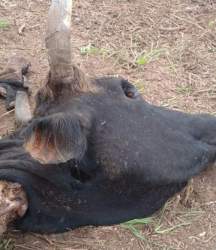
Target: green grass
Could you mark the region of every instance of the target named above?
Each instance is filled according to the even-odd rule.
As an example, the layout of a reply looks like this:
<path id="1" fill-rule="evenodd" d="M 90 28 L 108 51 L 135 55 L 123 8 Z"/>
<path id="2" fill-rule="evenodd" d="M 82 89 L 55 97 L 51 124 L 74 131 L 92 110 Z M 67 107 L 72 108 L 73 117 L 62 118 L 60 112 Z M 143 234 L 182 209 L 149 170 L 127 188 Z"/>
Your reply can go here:
<path id="1" fill-rule="evenodd" d="M 9 22 L 5 20 L 0 20 L 0 29 L 4 29 L 9 27 Z"/>
<path id="2" fill-rule="evenodd" d="M 184 226 L 187 226 L 191 224 L 191 221 L 189 220 L 180 222 L 169 227 L 164 227 L 162 222 L 161 219 L 159 224 L 156 218 L 157 217 L 147 217 L 149 218 L 137 219 L 136 219 L 123 223 L 122 226 L 123 227 L 131 231 L 132 234 L 141 240 L 146 240 L 141 231 L 142 228 L 139 226 L 150 225 L 151 225 L 153 229 L 153 233 L 158 234 L 167 234 L 175 230 Z"/>
<path id="3" fill-rule="evenodd" d="M 108 51 L 107 49 L 99 48 L 98 48 L 93 45 L 90 44 L 86 46 L 80 48 L 80 54 L 83 55 L 105 55 L 109 52 Z"/>
<path id="4" fill-rule="evenodd" d="M 208 27 L 210 28 L 214 28 L 216 24 L 216 20 L 211 20 L 210 22 L 209 20 Z"/>
<path id="5" fill-rule="evenodd" d="M 132 234 L 141 240 L 146 240 L 146 239 L 142 233 L 142 229 L 144 225 L 149 225 L 153 234 L 167 234 L 180 228 L 191 225 L 195 220 L 200 219 L 203 214 L 202 210 L 193 210 L 180 211 L 176 212 L 175 217 L 174 216 L 175 221 L 169 226 L 165 224 L 164 226 L 164 219 L 166 215 L 167 209 L 169 210 L 170 202 L 167 202 L 165 205 L 158 214 L 154 216 L 141 219 L 135 219 L 121 224 L 122 226 L 123 227 L 131 231 Z"/>
<path id="6" fill-rule="evenodd" d="M 176 218 L 178 222 L 175 223 L 169 227 L 167 227 L 163 226 L 162 220 L 160 220 L 160 223 L 155 226 L 154 231 L 157 234 L 166 234 L 171 232 L 175 230 L 184 226 L 192 225 L 191 224 L 192 222 L 199 218 L 200 218 L 201 215 L 203 215 L 203 211 L 197 210 L 189 210 L 191 211 L 186 211 L 178 212 L 178 215 L 177 213 Z"/>
<path id="7" fill-rule="evenodd" d="M 145 65 L 150 62 L 154 60 L 159 58 L 161 55 L 166 53 L 166 50 L 164 49 L 152 49 L 148 52 L 143 53 L 137 57 L 136 62 L 137 65 Z"/>
<path id="8" fill-rule="evenodd" d="M 132 233 L 138 238 L 142 240 L 146 240 L 144 236 L 142 234 L 139 228 L 136 227 L 140 226 L 147 225 L 152 223 L 153 219 L 152 217 L 147 217 L 149 218 L 137 219 L 131 220 L 127 222 L 123 223 L 122 222 L 122 227 L 123 227 L 131 231 L 131 233 Z"/>

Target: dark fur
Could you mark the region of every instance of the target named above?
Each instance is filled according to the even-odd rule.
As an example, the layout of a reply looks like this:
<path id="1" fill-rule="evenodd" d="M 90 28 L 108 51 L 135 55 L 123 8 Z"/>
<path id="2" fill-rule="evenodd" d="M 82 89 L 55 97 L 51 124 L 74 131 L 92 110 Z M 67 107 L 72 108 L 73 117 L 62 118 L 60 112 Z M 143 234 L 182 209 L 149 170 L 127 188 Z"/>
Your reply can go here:
<path id="1" fill-rule="evenodd" d="M 0 141 L 0 179 L 21 183 L 27 193 L 29 201 L 29 207 L 26 215 L 15 223 L 15 227 L 24 231 L 44 232 L 48 233 L 59 232 L 85 225 L 108 225 L 118 223 L 135 218 L 149 216 L 160 208 L 173 195 L 184 187 L 189 179 L 199 173 L 215 160 L 216 152 L 216 118 L 208 115 L 191 115 L 154 106 L 149 104 L 140 97 L 134 98 L 128 98 L 124 88 L 131 85 L 126 80 L 115 78 L 105 78 L 95 80 L 96 92 L 88 92 L 76 97 L 64 99 L 60 102 L 51 100 L 45 105 L 45 99 L 49 99 L 49 95 L 44 99 L 41 95 L 37 102 L 36 116 L 26 127 L 9 138 Z M 63 153 L 70 154 L 72 159 L 64 163 L 43 165 L 26 153 L 22 145 L 36 129 L 42 130 L 43 136 L 52 134 L 59 150 Z"/>

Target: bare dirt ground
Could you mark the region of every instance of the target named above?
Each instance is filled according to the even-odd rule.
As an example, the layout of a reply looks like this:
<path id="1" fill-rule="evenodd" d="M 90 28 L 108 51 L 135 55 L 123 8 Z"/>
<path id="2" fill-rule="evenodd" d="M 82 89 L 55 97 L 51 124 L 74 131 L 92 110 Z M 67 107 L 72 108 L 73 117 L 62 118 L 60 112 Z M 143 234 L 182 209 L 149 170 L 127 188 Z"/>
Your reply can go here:
<path id="1" fill-rule="evenodd" d="M 72 33 L 74 38 L 72 42 L 74 59 L 90 76 L 98 75 L 119 74 L 134 82 L 143 94 L 144 98 L 153 103 L 189 112 L 206 112 L 215 114 L 216 102 L 216 0 L 104 0 L 76 0 L 74 4 Z M 163 249 L 216 250 L 216 169 L 212 168 L 193 180 L 185 191 L 175 197 L 147 224 L 139 226 L 138 230 L 133 233 L 121 225 L 110 227 L 85 227 L 68 233 L 57 235 L 50 235 L 22 234 L 18 232 L 11 232 L 3 237 L 0 243 L 0 249 L 61 249 L 65 250 L 74 249 Z M 0 68 L 13 53 L 21 54 L 29 58 L 32 64 L 31 80 L 33 92 L 41 85 L 46 75 L 48 68 L 46 52 L 44 45 L 47 12 L 49 4 L 49 0 L 0 0 Z M 3 135 L 13 130 L 13 113 L 5 113 L 3 101 L 0 105 L 0 134 Z"/>

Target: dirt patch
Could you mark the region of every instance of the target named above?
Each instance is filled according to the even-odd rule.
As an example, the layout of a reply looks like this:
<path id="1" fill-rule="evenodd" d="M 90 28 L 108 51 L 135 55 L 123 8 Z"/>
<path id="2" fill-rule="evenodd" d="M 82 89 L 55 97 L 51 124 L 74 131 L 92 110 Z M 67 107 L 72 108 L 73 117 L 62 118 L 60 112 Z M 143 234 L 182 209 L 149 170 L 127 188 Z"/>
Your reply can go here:
<path id="1" fill-rule="evenodd" d="M 72 35 L 73 39 L 72 43 L 74 59 L 89 75 L 122 75 L 136 84 L 147 100 L 153 103 L 189 112 L 206 112 L 215 114 L 216 102 L 216 78 L 215 74 L 216 62 L 216 4 L 214 0 L 157 0 L 126 0 L 114 1 L 84 0 L 74 2 Z M 105 227 L 85 227 L 65 234 L 46 236 L 47 235 L 22 234 L 15 232 L 6 235 L 4 245 L 8 244 L 7 249 L 11 246 L 17 249 L 176 249 L 215 249 L 216 243 L 216 191 L 215 186 L 216 170 L 211 168 L 200 176 L 195 178 L 185 191 L 175 197 L 146 225 L 141 227 L 137 236 L 121 226 Z M 0 5 L 0 65 L 5 64 L 7 58 L 14 53 L 23 55 L 31 61 L 32 65 L 31 79 L 33 94 L 42 83 L 46 76 L 48 68 L 46 52 L 44 46 L 45 30 L 49 0 L 30 0 L 12 1 L 1 0 Z M 4 103 L 0 102 L 0 135 L 10 133 L 14 126 L 13 112 L 7 114 L 4 108 Z M 141 240 L 140 236 L 146 238 Z M 10 238 L 12 243 L 8 242 Z"/>

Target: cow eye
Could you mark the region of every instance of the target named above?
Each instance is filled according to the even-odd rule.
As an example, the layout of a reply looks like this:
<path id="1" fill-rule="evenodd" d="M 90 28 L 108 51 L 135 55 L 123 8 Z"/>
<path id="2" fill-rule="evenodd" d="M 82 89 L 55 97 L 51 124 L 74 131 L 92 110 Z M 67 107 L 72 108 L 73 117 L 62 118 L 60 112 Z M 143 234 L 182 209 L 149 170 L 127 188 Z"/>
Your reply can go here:
<path id="1" fill-rule="evenodd" d="M 136 93 L 131 91 L 129 91 L 125 93 L 127 97 L 132 98 L 136 98 Z"/>
<path id="2" fill-rule="evenodd" d="M 123 80 L 122 83 L 122 88 L 126 97 L 133 99 L 136 99 L 139 95 L 140 97 L 140 93 L 139 92 L 134 85 L 130 83 L 126 80 Z"/>

